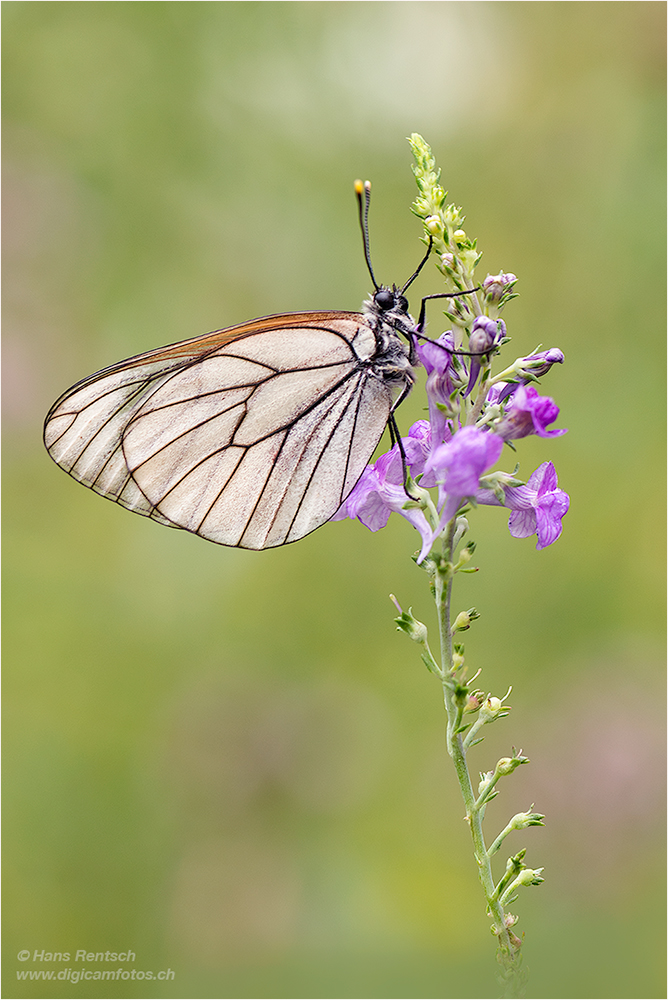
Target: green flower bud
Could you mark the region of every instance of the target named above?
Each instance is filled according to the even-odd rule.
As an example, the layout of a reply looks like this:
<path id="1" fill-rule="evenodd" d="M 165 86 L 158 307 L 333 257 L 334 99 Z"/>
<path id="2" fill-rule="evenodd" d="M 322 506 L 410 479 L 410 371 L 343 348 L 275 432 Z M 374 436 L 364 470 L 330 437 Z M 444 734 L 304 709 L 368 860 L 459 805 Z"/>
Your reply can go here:
<path id="1" fill-rule="evenodd" d="M 481 710 L 481 717 L 486 721 L 492 721 L 497 717 L 503 706 L 501 700 L 490 695 L 486 700 Z"/>
<path id="2" fill-rule="evenodd" d="M 459 256 L 465 271 L 470 274 L 472 274 L 480 259 L 482 254 L 476 251 L 475 244 L 468 249 L 461 251 Z"/>
<path id="3" fill-rule="evenodd" d="M 480 617 L 480 616 L 476 609 L 474 607 L 468 611 L 459 613 L 452 626 L 452 631 L 463 631 L 468 629 L 473 621 Z"/>
<path id="4" fill-rule="evenodd" d="M 528 811 L 527 812 L 516 814 L 509 822 L 508 827 L 517 830 L 524 829 L 534 825 L 539 826 L 544 826 L 543 821 L 545 817 L 544 814 L 539 814 Z M 534 808 L 532 803 L 531 809 Z"/>
<path id="5" fill-rule="evenodd" d="M 541 867 L 541 868 L 534 870 L 526 868 L 521 872 L 513 884 L 520 885 L 538 885 L 545 881 L 541 874 L 545 867 Z"/>
<path id="6" fill-rule="evenodd" d="M 460 612 L 455 621 L 452 627 L 452 631 L 460 630 L 459 631 L 467 630 L 471 624 L 471 619 L 467 612 Z"/>
<path id="7" fill-rule="evenodd" d="M 453 654 L 452 659 L 454 671 L 458 669 L 464 664 L 465 660 L 464 653 L 463 654 L 463 647 L 461 651 L 457 649 L 453 650 Z"/>
<path id="8" fill-rule="evenodd" d="M 490 723 L 494 721 L 498 718 L 504 718 L 509 712 L 511 707 L 504 704 L 505 700 L 510 694 L 512 690 L 512 685 L 502 700 L 489 694 L 481 710 L 480 715 L 480 719 L 486 723 Z"/>
<path id="9" fill-rule="evenodd" d="M 402 631 L 410 638 L 414 641 L 423 644 L 427 642 L 428 636 L 428 631 L 426 625 L 416 619 L 412 614 L 412 610 L 410 607 L 407 613 L 403 611 L 393 595 L 390 595 L 390 598 L 400 612 L 400 616 L 394 619 L 397 626 L 397 630 Z"/>
<path id="10" fill-rule="evenodd" d="M 524 481 L 509 473 L 498 471 L 480 477 L 479 483 L 480 489 L 487 489 L 492 491 L 502 506 L 505 506 L 506 499 L 505 490 L 509 487 L 517 487 L 525 485 Z"/>
<path id="11" fill-rule="evenodd" d="M 498 775 L 503 776 L 509 775 L 518 767 L 522 764 L 530 762 L 528 758 L 524 757 L 520 753 L 512 757 L 505 757 L 500 759 L 497 763 L 495 771 Z"/>
<path id="12" fill-rule="evenodd" d="M 463 221 L 460 211 L 454 204 L 443 207 L 442 216 L 445 223 L 447 225 L 462 232 L 459 228 Z"/>
<path id="13" fill-rule="evenodd" d="M 481 779 L 478 786 L 478 794 L 480 797 L 489 785 L 494 775 L 494 772 L 491 771 L 487 772 L 481 772 Z"/>

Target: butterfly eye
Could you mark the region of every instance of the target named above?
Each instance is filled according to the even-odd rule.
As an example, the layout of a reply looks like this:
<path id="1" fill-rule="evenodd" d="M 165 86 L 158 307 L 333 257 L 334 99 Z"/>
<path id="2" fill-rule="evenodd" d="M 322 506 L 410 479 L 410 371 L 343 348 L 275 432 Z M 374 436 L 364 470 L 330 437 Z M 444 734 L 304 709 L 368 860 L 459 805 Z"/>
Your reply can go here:
<path id="1" fill-rule="evenodd" d="M 399 295 L 396 300 L 396 304 L 399 309 L 404 312 L 408 312 L 408 301 L 403 295 Z"/>
<path id="2" fill-rule="evenodd" d="M 393 307 L 395 300 L 393 292 L 390 289 L 382 288 L 374 294 L 374 300 L 379 307 L 383 310 L 388 310 Z"/>

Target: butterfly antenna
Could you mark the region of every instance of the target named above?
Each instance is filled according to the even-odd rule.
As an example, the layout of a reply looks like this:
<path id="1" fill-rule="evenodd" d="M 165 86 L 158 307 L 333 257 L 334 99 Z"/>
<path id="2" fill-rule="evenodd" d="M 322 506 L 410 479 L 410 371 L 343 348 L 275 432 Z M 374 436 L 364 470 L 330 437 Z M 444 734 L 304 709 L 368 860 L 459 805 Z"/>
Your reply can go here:
<path id="1" fill-rule="evenodd" d="M 403 294 L 418 276 L 429 258 L 433 244 L 433 237 L 430 233 L 429 241 L 426 252 L 423 258 L 415 271 L 400 290 Z"/>
<path id="2" fill-rule="evenodd" d="M 356 197 L 358 202 L 359 220 L 363 238 L 365 260 L 375 289 L 378 290 L 379 286 L 375 278 L 370 257 L 368 226 L 368 217 L 370 201 L 371 185 L 369 181 L 356 180 L 354 185 Z"/>

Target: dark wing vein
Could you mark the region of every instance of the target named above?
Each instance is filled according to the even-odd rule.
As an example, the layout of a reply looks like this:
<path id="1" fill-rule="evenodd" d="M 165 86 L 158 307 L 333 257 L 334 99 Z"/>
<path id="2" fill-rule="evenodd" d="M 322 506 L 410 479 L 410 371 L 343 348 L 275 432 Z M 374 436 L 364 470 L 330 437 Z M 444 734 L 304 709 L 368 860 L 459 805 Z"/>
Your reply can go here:
<path id="1" fill-rule="evenodd" d="M 303 492 L 292 519 L 287 533 L 288 537 L 299 514 L 306 496 L 312 484 L 323 457 L 329 446 L 334 436 L 338 431 L 343 418 L 347 413 L 352 403 L 355 403 L 355 423 L 363 395 L 364 380 L 362 379 L 352 400 L 347 404 L 339 421 L 332 429 L 308 478 L 306 487 Z M 351 448 L 348 445 L 345 468 L 341 481 L 341 485 L 332 514 L 339 508 L 344 498 L 341 494 L 345 483 Z M 351 442 L 354 435 L 354 424 L 349 439 Z M 369 457 L 375 447 L 374 442 L 369 453 Z"/>
<path id="2" fill-rule="evenodd" d="M 320 421 L 311 428 L 307 436 L 303 439 L 300 456 L 295 463 L 306 453 L 312 440 L 318 433 L 322 420 L 334 410 L 338 400 L 331 395 L 335 389 L 339 389 L 347 382 L 354 377 L 359 378 L 361 369 L 358 367 L 351 372 L 346 379 L 342 380 L 326 394 L 318 400 L 293 423 L 292 427 L 297 428 L 301 420 L 305 417 L 317 406 L 321 405 L 326 399 L 330 400 L 329 405 L 322 415 Z M 248 523 L 244 533 L 246 533 L 259 506 L 264 497 L 270 476 L 268 475 L 261 492 L 248 519 Z M 337 432 L 341 419 L 334 424 L 317 460 L 316 468 L 333 435 Z M 285 498 L 285 493 L 280 502 L 276 504 L 273 516 L 269 517 L 269 527 L 274 525 L 278 516 Z M 301 507 L 306 490 L 298 504 L 286 534 L 288 534 Z M 278 462 L 287 441 L 287 435 L 281 443 L 274 465 Z M 307 481 L 307 490 L 312 478 L 312 474 Z M 351 391 L 360 395 L 358 388 Z M 242 534 L 240 544 L 244 540 Z M 344 411 L 344 416 L 347 409 L 347 405 Z"/>

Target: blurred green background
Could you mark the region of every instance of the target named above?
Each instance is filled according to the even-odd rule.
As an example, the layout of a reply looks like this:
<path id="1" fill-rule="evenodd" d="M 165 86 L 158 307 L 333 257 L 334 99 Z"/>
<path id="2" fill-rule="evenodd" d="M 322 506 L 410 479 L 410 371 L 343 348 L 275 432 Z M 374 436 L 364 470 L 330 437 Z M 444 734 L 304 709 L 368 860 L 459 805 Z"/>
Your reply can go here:
<path id="1" fill-rule="evenodd" d="M 125 356 L 274 311 L 358 308 L 369 289 L 351 189 L 355 176 L 373 179 L 372 251 L 379 280 L 404 282 L 420 258 L 420 223 L 408 212 L 414 189 L 406 135 L 419 130 L 433 146 L 447 187 L 485 253 L 480 276 L 502 269 L 518 273 L 521 296 L 506 311 L 513 356 L 558 344 L 568 359 L 544 384 L 561 406 L 564 439 L 520 441 L 521 473 L 551 457 L 573 502 L 559 544 L 542 552 L 509 536 L 501 511 L 482 508 L 472 519 L 480 573 L 461 582 L 457 604 L 483 613 L 467 637 L 468 659 L 497 696 L 513 683 L 512 712 L 471 756 L 473 768 L 487 769 L 514 744 L 533 761 L 508 780 L 487 815 L 490 834 L 533 802 L 549 824 L 509 839 L 548 880 L 517 901 L 531 997 L 662 997 L 664 986 L 663 677 L 665 4 L 661 3 L 425 3 L 4 2 L 5 647 L 5 987 L 6 997 L 492 997 L 497 995 L 494 952 L 454 777 L 445 758 L 440 690 L 409 642 L 394 630 L 388 592 L 433 624 L 426 581 L 410 560 L 417 538 L 403 520 L 374 535 L 352 522 L 330 524 L 296 545 L 260 554 L 226 549 L 132 516 L 77 485 L 51 463 L 41 445 L 41 422 L 51 402 L 74 381 Z M 137 970 L 175 970 L 174 982 L 17 983 L 16 971 L 49 966 L 14 960 L 18 950 L 72 951 L 135 951 Z M 431 266 L 412 289 L 412 302 L 442 286 Z M 423 414 L 418 392 L 402 408 L 402 427 Z M 430 332 L 444 329 L 433 306 Z"/>

